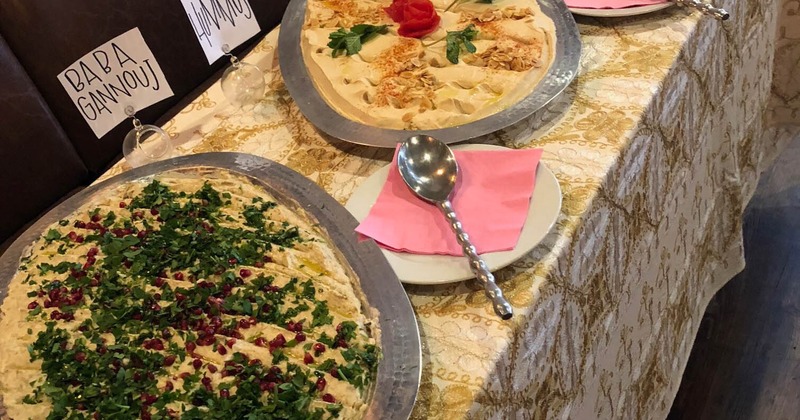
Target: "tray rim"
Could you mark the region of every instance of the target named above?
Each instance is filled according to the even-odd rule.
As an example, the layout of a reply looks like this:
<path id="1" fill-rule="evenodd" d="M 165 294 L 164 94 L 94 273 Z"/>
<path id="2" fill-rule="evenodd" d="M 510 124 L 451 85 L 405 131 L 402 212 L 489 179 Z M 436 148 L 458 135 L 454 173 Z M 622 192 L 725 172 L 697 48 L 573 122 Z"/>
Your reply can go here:
<path id="1" fill-rule="evenodd" d="M 0 257 L 0 309 L 7 294 L 7 289 L 18 268 L 20 259 L 29 246 L 53 223 L 66 217 L 99 194 L 125 183 L 171 171 L 195 167 L 221 169 L 249 178 L 269 192 L 278 195 L 278 199 L 288 200 L 300 206 L 316 220 L 324 234 L 334 243 L 339 254 L 359 279 L 361 290 L 371 309 L 377 312 L 380 328 L 381 359 L 365 418 L 386 419 L 408 419 L 415 404 L 421 379 L 422 359 L 420 337 L 417 321 L 409 299 L 393 270 L 373 241 L 358 241 L 354 230 L 358 223 L 343 206 L 312 181 L 293 170 L 276 162 L 250 154 L 230 152 L 213 152 L 180 157 L 150 164 L 124 172 L 87 188 L 66 200 L 46 213 L 21 234 Z M 2 395 L 0 395 L 0 412 L 2 412 Z"/>
<path id="2" fill-rule="evenodd" d="M 572 14 L 562 0 L 537 0 L 543 12 L 552 19 L 556 29 L 555 59 L 548 71 L 531 93 L 511 107 L 473 122 L 453 127 L 425 130 L 402 130 L 381 128 L 367 125 L 348 119 L 331 108 L 319 93 L 310 78 L 302 56 L 300 39 L 305 13 L 306 0 L 291 0 L 282 19 L 278 43 L 278 52 L 280 68 L 287 89 L 302 113 L 316 128 L 333 137 L 350 143 L 387 148 L 392 147 L 407 137 L 423 133 L 437 138 L 448 144 L 465 141 L 487 135 L 520 122 L 546 106 L 564 91 L 577 76 L 582 48 L 578 27 Z"/>

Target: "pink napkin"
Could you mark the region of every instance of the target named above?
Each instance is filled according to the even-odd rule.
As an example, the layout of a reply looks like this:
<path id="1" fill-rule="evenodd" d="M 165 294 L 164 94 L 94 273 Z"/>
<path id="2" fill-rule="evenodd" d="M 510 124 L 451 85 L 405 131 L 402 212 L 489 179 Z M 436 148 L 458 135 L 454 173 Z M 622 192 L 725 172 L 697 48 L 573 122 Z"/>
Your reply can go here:
<path id="1" fill-rule="evenodd" d="M 616 9 L 637 6 L 642 6 L 666 3 L 669 1 L 667 0 L 564 0 L 568 7 L 578 8 L 599 9 Z"/>
<path id="2" fill-rule="evenodd" d="M 542 149 L 520 150 L 454 151 L 459 167 L 459 179 L 451 198 L 456 213 L 479 253 L 509 250 L 515 247 L 526 219 L 534 186 L 536 170 L 542 154 Z M 391 250 L 419 254 L 462 255 L 461 249 L 442 212 L 435 206 L 420 199 L 405 185 L 396 167 L 397 151 L 395 153 L 386 182 L 377 200 L 366 217 L 355 230 L 360 233 L 373 239 L 383 247 Z"/>

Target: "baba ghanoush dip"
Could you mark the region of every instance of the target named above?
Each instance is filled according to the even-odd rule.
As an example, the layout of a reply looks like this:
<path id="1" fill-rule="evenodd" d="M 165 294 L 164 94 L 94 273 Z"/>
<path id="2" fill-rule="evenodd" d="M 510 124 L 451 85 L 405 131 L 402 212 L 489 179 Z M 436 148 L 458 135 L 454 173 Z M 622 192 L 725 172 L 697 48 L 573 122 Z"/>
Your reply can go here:
<path id="1" fill-rule="evenodd" d="M 46 229 L 24 253 L 0 311 L 0 417 L 15 419 L 113 419 L 117 418 L 248 419 L 294 419 L 361 418 L 367 408 L 380 357 L 376 311 L 365 306 L 357 281 L 319 226 L 301 208 L 279 203 L 273 196 L 244 177 L 214 168 L 174 171 L 117 186 Z"/>

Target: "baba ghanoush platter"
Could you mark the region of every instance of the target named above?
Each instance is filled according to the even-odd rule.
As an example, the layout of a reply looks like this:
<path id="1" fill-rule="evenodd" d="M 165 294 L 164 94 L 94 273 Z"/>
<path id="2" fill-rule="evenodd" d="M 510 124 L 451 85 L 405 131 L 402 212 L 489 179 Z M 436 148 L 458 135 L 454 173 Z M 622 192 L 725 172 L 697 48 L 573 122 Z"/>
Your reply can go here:
<path id="1" fill-rule="evenodd" d="M 46 214 L 13 243 L 0 258 L 0 418 L 23 419 L 155 418 L 408 419 L 420 381 L 420 341 L 412 308 L 397 278 L 377 247 L 372 242 L 358 242 L 353 232 L 357 222 L 337 202 L 309 180 L 283 166 L 255 156 L 235 153 L 211 153 L 177 158 L 134 169 L 82 191 Z"/>
<path id="2" fill-rule="evenodd" d="M 303 114 L 320 130 L 336 138 L 355 143 L 383 147 L 393 147 L 404 138 L 423 132 L 447 143 L 462 141 L 488 134 L 517 123 L 543 107 L 564 90 L 577 74 L 581 44 L 575 20 L 561 0 L 292 0 L 284 16 L 279 37 L 279 62 L 287 88 Z"/>

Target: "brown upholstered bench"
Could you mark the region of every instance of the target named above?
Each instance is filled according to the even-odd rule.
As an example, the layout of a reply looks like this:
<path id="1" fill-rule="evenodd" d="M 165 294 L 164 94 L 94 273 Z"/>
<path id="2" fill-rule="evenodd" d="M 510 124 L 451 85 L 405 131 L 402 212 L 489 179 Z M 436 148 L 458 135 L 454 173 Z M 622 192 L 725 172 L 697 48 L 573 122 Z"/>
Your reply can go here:
<path id="1" fill-rule="evenodd" d="M 33 221 L 46 209 L 93 180 L 121 157 L 121 143 L 131 125 L 122 123 L 98 140 L 57 79 L 59 73 L 92 49 L 137 26 L 159 63 L 175 95 L 136 113 L 143 122 L 161 124 L 167 121 L 207 87 L 218 80 L 227 62 L 223 59 L 209 65 L 180 2 L 176 1 L 150 0 L 123 2 L 116 0 L 86 0 L 78 3 L 41 0 L 8 1 L 0 7 L 0 153 L 0 244 L 11 237 L 24 225 Z M 235 50 L 239 54 L 253 47 L 265 34 L 279 23 L 289 0 L 249 0 L 262 32 Z"/>

